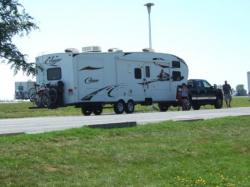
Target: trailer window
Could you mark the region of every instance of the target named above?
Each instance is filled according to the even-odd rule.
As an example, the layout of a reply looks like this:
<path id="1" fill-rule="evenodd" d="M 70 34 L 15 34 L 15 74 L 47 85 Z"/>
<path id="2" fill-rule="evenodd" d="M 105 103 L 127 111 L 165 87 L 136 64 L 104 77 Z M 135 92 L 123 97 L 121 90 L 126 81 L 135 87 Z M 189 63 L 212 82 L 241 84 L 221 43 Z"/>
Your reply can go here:
<path id="1" fill-rule="evenodd" d="M 140 68 L 136 68 L 135 67 L 134 72 L 135 79 L 141 79 L 142 77 L 142 73 Z"/>
<path id="2" fill-rule="evenodd" d="M 150 67 L 148 66 L 146 66 L 145 71 L 147 79 L 148 78 L 150 77 Z"/>
<path id="3" fill-rule="evenodd" d="M 47 69 L 47 80 L 60 80 L 61 78 L 61 68 L 51 68 Z"/>
<path id="4" fill-rule="evenodd" d="M 172 61 L 172 68 L 180 68 L 180 62 L 178 61 Z"/>
<path id="5" fill-rule="evenodd" d="M 181 76 L 181 72 L 177 71 L 173 71 L 172 73 L 172 77 L 173 81 L 179 81 L 183 79 L 185 77 Z"/>

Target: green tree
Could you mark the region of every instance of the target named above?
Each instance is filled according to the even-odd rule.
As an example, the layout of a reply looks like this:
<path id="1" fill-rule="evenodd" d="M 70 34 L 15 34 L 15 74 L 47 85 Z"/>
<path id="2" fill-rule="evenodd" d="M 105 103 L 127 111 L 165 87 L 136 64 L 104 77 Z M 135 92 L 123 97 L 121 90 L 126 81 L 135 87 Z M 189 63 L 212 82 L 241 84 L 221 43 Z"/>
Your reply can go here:
<path id="1" fill-rule="evenodd" d="M 24 7 L 16 0 L 0 0 L 0 58 L 1 62 L 6 62 L 11 65 L 11 67 L 14 71 L 16 73 L 21 70 L 27 73 L 27 75 L 31 74 L 35 75 L 35 63 L 27 63 L 26 55 L 19 51 L 18 47 L 12 42 L 13 36 L 17 35 L 21 37 L 28 34 L 31 30 L 39 28 L 33 22 L 33 18 L 27 13 L 25 11 Z"/>
<path id="2" fill-rule="evenodd" d="M 236 95 L 239 96 L 246 96 L 247 95 L 247 91 L 244 89 L 244 85 L 242 84 L 240 84 L 236 86 Z"/>

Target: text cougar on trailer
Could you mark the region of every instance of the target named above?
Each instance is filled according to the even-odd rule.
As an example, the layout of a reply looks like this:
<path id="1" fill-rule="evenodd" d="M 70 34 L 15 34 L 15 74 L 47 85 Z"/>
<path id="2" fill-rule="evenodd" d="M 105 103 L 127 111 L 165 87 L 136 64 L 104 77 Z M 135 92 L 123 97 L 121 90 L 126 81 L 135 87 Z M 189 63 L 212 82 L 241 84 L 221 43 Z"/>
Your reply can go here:
<path id="1" fill-rule="evenodd" d="M 89 47 L 84 47 L 81 53 L 74 49 L 66 49 L 64 53 L 59 53 L 43 55 L 36 58 L 36 64 L 39 68 L 36 77 L 37 85 L 47 85 L 48 89 L 53 88 L 54 92 L 48 91 L 45 99 L 49 107 L 55 107 L 73 105 L 82 109 L 83 114 L 90 115 L 92 112 L 97 115 L 101 114 L 103 109 L 104 105 L 109 104 L 113 105 L 115 113 L 120 114 L 124 112 L 129 113 L 133 113 L 135 104 L 143 104 L 148 105 L 154 103 L 158 103 L 161 111 L 166 111 L 170 105 L 178 105 L 176 98 L 176 94 L 177 86 L 187 82 L 188 74 L 188 66 L 182 59 L 174 55 L 154 52 L 146 49 L 141 52 L 126 52 L 116 49 L 109 49 L 108 52 L 102 52 L 99 46 L 91 46 Z"/>

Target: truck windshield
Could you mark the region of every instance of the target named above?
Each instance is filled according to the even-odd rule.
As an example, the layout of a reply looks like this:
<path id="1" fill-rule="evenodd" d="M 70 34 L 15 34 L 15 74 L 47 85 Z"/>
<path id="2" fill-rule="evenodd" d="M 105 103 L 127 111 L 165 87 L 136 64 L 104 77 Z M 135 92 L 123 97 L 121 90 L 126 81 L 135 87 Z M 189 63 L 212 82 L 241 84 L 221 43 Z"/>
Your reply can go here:
<path id="1" fill-rule="evenodd" d="M 210 88 L 211 86 L 207 81 L 203 81 L 203 86 L 206 88 Z"/>

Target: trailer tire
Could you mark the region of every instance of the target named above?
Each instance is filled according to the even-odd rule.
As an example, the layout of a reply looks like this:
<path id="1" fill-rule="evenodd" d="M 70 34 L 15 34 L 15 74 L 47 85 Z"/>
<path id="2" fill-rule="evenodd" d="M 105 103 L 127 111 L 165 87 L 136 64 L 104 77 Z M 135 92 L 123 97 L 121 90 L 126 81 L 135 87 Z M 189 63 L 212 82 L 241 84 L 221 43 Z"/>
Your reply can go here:
<path id="1" fill-rule="evenodd" d="M 100 115 L 102 113 L 103 109 L 102 107 L 97 107 L 99 108 L 95 108 L 93 111 L 94 114 L 96 115 Z"/>
<path id="2" fill-rule="evenodd" d="M 200 105 L 198 104 L 193 104 L 192 107 L 194 110 L 199 110 L 200 109 Z"/>
<path id="3" fill-rule="evenodd" d="M 169 106 L 165 104 L 159 103 L 158 104 L 159 110 L 162 112 L 166 112 L 168 110 Z"/>
<path id="4" fill-rule="evenodd" d="M 126 105 L 125 110 L 125 112 L 129 114 L 134 112 L 134 109 L 135 105 L 133 101 L 134 100 L 129 100 Z"/>
<path id="5" fill-rule="evenodd" d="M 124 112 L 125 108 L 125 104 L 123 100 L 120 100 L 114 104 L 114 112 L 117 114 L 122 114 Z"/>
<path id="6" fill-rule="evenodd" d="M 84 114 L 86 116 L 90 116 L 92 112 L 92 109 L 90 108 L 86 108 L 82 107 L 81 110 L 83 115 Z"/>

